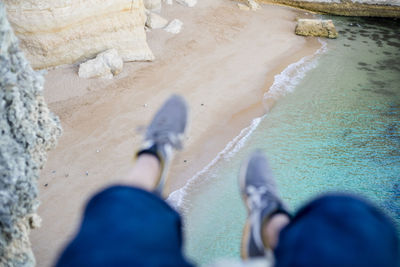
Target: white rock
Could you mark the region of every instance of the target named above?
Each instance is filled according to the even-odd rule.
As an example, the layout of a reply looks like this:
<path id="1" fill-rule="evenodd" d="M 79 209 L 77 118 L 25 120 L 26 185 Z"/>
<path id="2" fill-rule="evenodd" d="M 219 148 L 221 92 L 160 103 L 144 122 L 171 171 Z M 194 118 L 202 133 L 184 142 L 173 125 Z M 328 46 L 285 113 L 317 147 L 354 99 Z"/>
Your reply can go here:
<path id="1" fill-rule="evenodd" d="M 111 71 L 114 76 L 118 74 L 122 71 L 123 67 L 123 61 L 121 57 L 119 55 L 117 50 L 115 49 L 111 49 L 99 54 L 98 57 L 102 57 L 104 62 L 110 67 Z"/>
<path id="2" fill-rule="evenodd" d="M 247 4 L 250 8 L 252 10 L 256 10 L 260 8 L 260 5 L 254 0 L 247 0 Z"/>
<path id="3" fill-rule="evenodd" d="M 146 9 L 151 10 L 161 10 L 162 4 L 161 0 L 145 0 L 143 1 Z"/>
<path id="4" fill-rule="evenodd" d="M 191 7 L 195 6 L 197 4 L 197 0 L 177 0 L 175 1 L 182 5 L 186 6 Z"/>
<path id="5" fill-rule="evenodd" d="M 146 26 L 150 28 L 151 29 L 157 29 L 165 27 L 168 23 L 168 21 L 157 14 L 151 12 L 147 17 Z"/>
<path id="6" fill-rule="evenodd" d="M 242 10 L 249 11 L 250 9 L 250 7 L 246 5 L 239 3 L 237 4 L 240 10 Z"/>
<path id="7" fill-rule="evenodd" d="M 165 31 L 166 31 L 170 33 L 176 34 L 180 32 L 182 28 L 183 23 L 179 20 L 177 19 L 175 19 L 171 21 L 165 29 L 164 27 Z"/>
<path id="8" fill-rule="evenodd" d="M 109 79 L 113 78 L 113 76 L 121 72 L 123 67 L 123 62 L 122 58 L 118 54 L 117 49 L 111 49 L 99 54 L 98 54 L 96 58 L 88 61 L 84 63 L 80 64 L 78 73 L 80 78 L 94 78 L 99 77 Z"/>

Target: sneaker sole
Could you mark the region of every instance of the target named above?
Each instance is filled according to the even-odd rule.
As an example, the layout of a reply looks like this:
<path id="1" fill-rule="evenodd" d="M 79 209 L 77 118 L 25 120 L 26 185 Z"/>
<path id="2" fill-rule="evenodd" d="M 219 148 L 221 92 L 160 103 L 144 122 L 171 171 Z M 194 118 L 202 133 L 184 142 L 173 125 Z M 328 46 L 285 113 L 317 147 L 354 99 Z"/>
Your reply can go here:
<path id="1" fill-rule="evenodd" d="M 240 253 L 242 259 L 249 259 L 248 250 L 250 235 L 250 221 L 247 219 L 246 221 L 243 229 L 241 242 Z"/>
<path id="2" fill-rule="evenodd" d="M 243 259 L 248 259 L 249 257 L 248 250 L 250 239 L 250 222 L 248 217 L 243 228 L 241 243 L 241 249 L 240 247 L 241 257 Z M 239 176 L 239 183 L 240 193 L 241 197 L 245 204 L 245 205 L 247 213 L 248 215 L 250 211 L 246 203 L 247 203 L 247 198 L 245 192 L 244 193 L 242 189 L 245 187 L 245 181 L 248 164 L 251 158 L 251 156 L 250 155 L 242 165 L 240 169 Z"/>

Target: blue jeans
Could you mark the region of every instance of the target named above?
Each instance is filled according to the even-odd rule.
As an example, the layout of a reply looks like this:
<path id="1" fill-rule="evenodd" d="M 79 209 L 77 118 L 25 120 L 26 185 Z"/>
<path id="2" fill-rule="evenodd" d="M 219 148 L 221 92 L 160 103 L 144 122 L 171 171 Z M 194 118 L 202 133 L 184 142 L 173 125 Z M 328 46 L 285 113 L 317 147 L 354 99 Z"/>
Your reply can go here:
<path id="1" fill-rule="evenodd" d="M 184 257 L 182 251 L 182 236 L 180 216 L 171 207 L 158 197 L 148 192 L 135 188 L 119 186 L 114 186 L 103 191 L 93 197 L 87 205 L 81 227 L 76 237 L 67 247 L 59 259 L 57 266 L 193 266 Z M 276 266 L 397 266 L 399 246 L 396 231 L 390 221 L 374 207 L 360 199 L 344 195 L 327 195 L 313 201 L 298 212 L 288 226 L 283 229 L 281 233 L 279 243 L 275 251 L 276 261 Z"/>

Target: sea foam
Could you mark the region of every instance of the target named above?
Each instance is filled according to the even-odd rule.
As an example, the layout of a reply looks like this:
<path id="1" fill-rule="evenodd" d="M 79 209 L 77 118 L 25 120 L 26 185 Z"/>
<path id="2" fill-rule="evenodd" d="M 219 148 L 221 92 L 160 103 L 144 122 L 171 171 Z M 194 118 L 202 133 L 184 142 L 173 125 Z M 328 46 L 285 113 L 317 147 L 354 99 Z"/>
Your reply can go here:
<path id="1" fill-rule="evenodd" d="M 207 180 L 207 176 L 205 175 L 216 163 L 222 159 L 227 159 L 231 157 L 238 151 L 242 148 L 251 134 L 257 127 L 261 121 L 263 117 L 254 118 L 250 126 L 243 129 L 233 140 L 228 143 L 222 151 L 218 153 L 216 157 L 206 166 L 202 170 L 197 173 L 181 188 L 171 193 L 167 199 L 167 202 L 177 210 L 184 211 L 184 201 L 187 194 L 190 190 L 194 189 L 194 186 L 197 186 Z"/>
<path id="2" fill-rule="evenodd" d="M 305 76 L 307 72 L 313 69 L 317 66 L 318 59 L 318 55 L 319 55 L 327 51 L 327 43 L 319 39 L 322 46 L 312 55 L 304 57 L 300 60 L 296 62 L 291 64 L 284 70 L 279 74 L 274 77 L 274 81 L 272 85 L 268 91 L 264 94 L 263 105 L 267 112 L 270 111 L 278 99 L 293 91 L 295 88 Z"/>
<path id="3" fill-rule="evenodd" d="M 227 160 L 236 154 L 243 146 L 262 120 L 265 115 L 261 117 L 253 119 L 251 125 L 243 129 L 232 141 L 228 143 L 222 151 L 218 153 L 216 157 L 206 166 L 192 177 L 188 181 L 183 187 L 171 193 L 167 199 L 167 202 L 177 210 L 184 213 L 186 210 L 186 196 L 193 191 L 201 184 L 213 177 L 207 176 L 210 169 L 222 159 Z M 268 112 L 272 106 L 267 105 L 271 104 L 281 97 L 294 90 L 295 88 L 304 77 L 308 71 L 316 67 L 318 56 L 327 50 L 327 43 L 320 40 L 322 47 L 316 51 L 313 55 L 305 57 L 295 63 L 291 64 L 281 73 L 275 76 L 273 85 L 270 88 L 264 95 L 264 105 Z"/>

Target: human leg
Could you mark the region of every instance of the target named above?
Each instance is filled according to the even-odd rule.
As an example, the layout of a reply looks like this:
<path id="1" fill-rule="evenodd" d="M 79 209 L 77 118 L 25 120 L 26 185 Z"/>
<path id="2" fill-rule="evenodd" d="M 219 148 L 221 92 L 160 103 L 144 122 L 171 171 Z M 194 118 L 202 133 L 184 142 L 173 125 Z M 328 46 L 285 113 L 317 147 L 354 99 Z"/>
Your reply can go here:
<path id="1" fill-rule="evenodd" d="M 182 254 L 182 237 L 180 216 L 166 203 L 160 197 L 165 180 L 166 171 L 171 158 L 172 149 L 180 148 L 180 137 L 184 132 L 186 124 L 186 105 L 181 97 L 173 96 L 163 105 L 153 119 L 147 130 L 143 147 L 137 154 L 135 164 L 128 176 L 116 182 L 121 185 L 108 188 L 94 196 L 89 202 L 85 210 L 80 230 L 65 250 L 58 261 L 57 266 L 190 266 Z"/>
<path id="2" fill-rule="evenodd" d="M 372 266 L 385 266 L 392 267 L 399 266 L 399 242 L 395 227 L 387 216 L 371 204 L 357 197 L 343 194 L 329 194 L 317 198 L 298 211 L 291 221 L 281 232 L 275 252 L 276 266 Z"/>
<path id="3" fill-rule="evenodd" d="M 247 208 L 248 216 L 243 232 L 241 248 L 241 256 L 245 259 L 252 257 L 265 256 L 266 252 L 271 252 L 277 242 L 280 230 L 289 222 L 290 216 L 278 195 L 276 185 L 267 161 L 265 157 L 261 152 L 258 151 L 251 154 L 249 158 L 242 166 L 239 179 L 241 194 Z"/>
<path id="4" fill-rule="evenodd" d="M 149 191 L 153 191 L 156 187 L 161 170 L 161 165 L 158 159 L 154 155 L 148 154 L 143 154 L 138 156 L 133 167 L 132 167 L 127 176 L 120 180 L 118 184 L 136 187 Z"/>
<path id="5" fill-rule="evenodd" d="M 303 208 L 291 219 L 283 207 L 281 200 L 277 197 L 276 188 L 274 181 L 264 157 L 259 152 L 251 155 L 249 161 L 245 164 L 240 177 L 242 194 L 247 206 L 249 213 L 242 240 L 242 257 L 246 258 L 250 257 L 261 256 L 269 249 L 274 249 L 275 261 L 275 266 L 393 266 L 399 266 L 400 262 L 398 235 L 392 222 L 373 205 L 357 197 L 340 194 L 326 195 L 318 198 Z M 261 236 L 262 246 L 256 237 Z"/>

